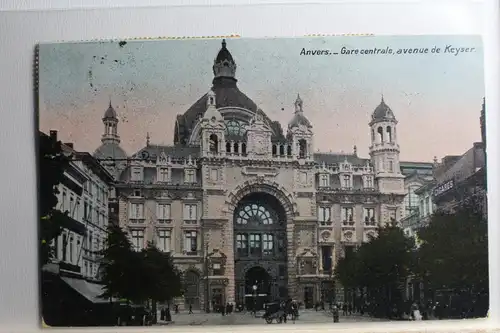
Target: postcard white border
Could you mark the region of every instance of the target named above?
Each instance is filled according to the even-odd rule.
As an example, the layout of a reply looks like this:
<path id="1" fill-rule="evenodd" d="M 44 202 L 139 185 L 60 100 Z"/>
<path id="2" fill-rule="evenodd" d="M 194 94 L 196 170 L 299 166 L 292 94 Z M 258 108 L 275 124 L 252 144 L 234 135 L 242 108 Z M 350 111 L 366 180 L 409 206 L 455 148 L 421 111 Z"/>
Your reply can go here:
<path id="1" fill-rule="evenodd" d="M 260 1 L 243 1 L 173 0 L 170 7 L 151 7 L 162 2 L 153 0 L 89 1 L 10 1 L 0 4 L 1 9 L 24 9 L 29 11 L 0 12 L 0 141 L 2 185 L 0 189 L 0 249 L 0 331 L 13 332 L 31 332 L 41 330 L 38 314 L 38 269 L 36 263 L 36 183 L 33 104 L 33 50 L 36 43 L 42 41 L 72 41 L 108 38 L 169 36 L 201 36 L 238 34 L 245 37 L 284 36 L 299 36 L 311 34 L 354 33 L 397 34 L 483 34 L 486 53 L 486 95 L 487 103 L 488 169 L 490 272 L 490 320 L 481 320 L 398 323 L 315 325 L 289 325 L 186 327 L 168 327 L 170 332 L 217 331 L 221 332 L 282 331 L 320 331 L 347 330 L 355 332 L 420 331 L 463 331 L 494 330 L 500 326 L 500 287 L 496 281 L 500 281 L 500 257 L 499 194 L 497 133 L 499 98 L 499 7 L 497 1 L 362 1 L 334 1 L 332 5 L 320 0 L 315 5 L 298 0 L 278 1 L 265 5 Z M 142 327 L 123 331 L 156 331 L 168 328 L 150 329 Z M 98 9 L 58 10 L 68 8 L 102 7 Z M 117 332 L 117 328 L 101 328 L 100 332 Z M 118 6 L 143 6 L 138 8 L 115 8 Z M 177 6 L 182 4 L 196 4 L 200 6 Z M 82 331 L 91 332 L 98 329 L 91 328 Z"/>

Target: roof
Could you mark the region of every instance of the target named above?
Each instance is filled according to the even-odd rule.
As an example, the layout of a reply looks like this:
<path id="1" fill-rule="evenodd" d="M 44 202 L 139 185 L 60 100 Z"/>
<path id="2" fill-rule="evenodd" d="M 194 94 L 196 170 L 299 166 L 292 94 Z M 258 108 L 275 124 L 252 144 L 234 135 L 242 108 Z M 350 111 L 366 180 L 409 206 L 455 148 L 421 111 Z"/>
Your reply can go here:
<path id="1" fill-rule="evenodd" d="M 112 106 L 111 101 L 110 101 L 108 109 L 105 111 L 103 119 L 116 119 L 117 117 L 117 113 L 113 107 Z"/>
<path id="2" fill-rule="evenodd" d="M 350 163 L 354 165 L 364 165 L 371 160 L 369 159 L 361 158 L 354 154 L 332 153 L 324 153 L 318 152 L 320 153 L 314 153 L 314 158 L 315 162 L 320 163 L 324 163 L 328 165 L 341 163 L 347 160 Z"/>
<path id="3" fill-rule="evenodd" d="M 233 107 L 242 108 L 250 111 L 255 114 L 258 109 L 257 105 L 247 96 L 239 90 L 234 79 L 223 77 L 219 77 L 213 80 L 213 85 L 211 89 L 215 94 L 216 98 L 216 105 L 217 109 L 225 107 Z M 196 124 L 199 118 L 203 116 L 207 108 L 208 93 L 199 98 L 184 114 L 177 116 L 175 133 L 174 138 L 174 143 L 179 144 L 188 142 L 192 131 Z M 281 125 L 275 121 L 271 121 L 269 117 L 262 111 L 265 122 L 272 128 L 274 135 L 274 139 L 282 139 L 279 133 L 282 133 Z"/>
<path id="4" fill-rule="evenodd" d="M 226 43 L 224 38 L 222 42 L 222 47 L 219 52 L 215 60 L 216 63 L 221 62 L 222 62 L 225 60 L 235 63 L 232 56 L 228 49 L 226 47 Z"/>
<path id="5" fill-rule="evenodd" d="M 97 175 L 102 179 L 108 183 L 113 181 L 114 180 L 112 175 L 99 163 L 97 159 L 93 157 L 90 153 L 86 152 L 75 152 L 75 157 L 80 160 L 84 163 Z"/>
<path id="6" fill-rule="evenodd" d="M 95 158 L 99 159 L 103 159 L 122 160 L 127 158 L 127 155 L 125 151 L 117 144 L 113 142 L 107 142 L 100 145 L 96 150 L 93 155 Z"/>
<path id="7" fill-rule="evenodd" d="M 380 104 L 378 105 L 372 114 L 372 122 L 379 121 L 391 120 L 394 121 L 395 117 L 393 112 L 390 107 L 386 104 L 383 97 L 382 98 Z"/>
<path id="8" fill-rule="evenodd" d="M 169 156 L 176 158 L 186 158 L 190 156 L 193 158 L 196 158 L 200 156 L 200 147 L 195 146 L 173 145 L 175 146 L 159 145 L 150 145 L 141 149 L 136 153 L 132 156 L 149 160 L 156 160 L 158 156 L 160 156 L 162 152 Z"/>
<path id="9" fill-rule="evenodd" d="M 485 157 L 483 145 L 480 143 L 475 143 L 472 148 L 471 148 L 466 152 L 450 166 L 447 170 L 440 174 L 436 176 L 437 182 L 440 183 L 454 178 L 457 182 L 467 178 L 476 172 L 480 168 L 485 167 Z"/>

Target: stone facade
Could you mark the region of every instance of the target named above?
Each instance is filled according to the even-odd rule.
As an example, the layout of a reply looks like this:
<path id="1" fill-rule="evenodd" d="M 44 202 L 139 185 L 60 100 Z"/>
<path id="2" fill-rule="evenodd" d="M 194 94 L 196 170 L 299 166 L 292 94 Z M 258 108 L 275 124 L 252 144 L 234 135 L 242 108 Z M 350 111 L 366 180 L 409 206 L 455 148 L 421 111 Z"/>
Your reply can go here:
<path id="1" fill-rule="evenodd" d="M 252 283 L 258 284 L 255 297 L 262 292 L 270 299 L 290 297 L 309 304 L 333 297 L 332 273 L 337 259 L 343 255 L 347 247 L 355 247 L 375 235 L 379 226 L 392 220 L 399 221 L 405 191 L 404 176 L 401 171 L 397 138 L 397 121 L 392 111 L 383 99 L 367 121 L 367 132 L 371 131 L 370 158 L 359 157 L 355 146 L 352 154 L 314 153 L 314 128 L 305 115 L 302 99 L 298 96 L 294 104 L 295 111 L 284 135 L 280 124 L 272 120 L 236 87 L 236 65 L 224 42 L 214 62 L 213 87 L 182 115 L 177 116 L 174 131 L 174 145 L 167 146 L 147 144 L 144 148 L 126 159 L 116 158 L 119 146 L 116 112 L 107 110 L 103 122 L 112 128 L 103 137 L 103 145 L 97 153 L 107 167 L 117 178 L 116 190 L 119 203 L 119 224 L 130 233 L 133 244 L 139 249 L 152 240 L 162 251 L 169 251 L 185 275 L 187 285 L 185 299 L 181 304 L 203 307 L 225 302 L 244 302 Z M 256 267 L 267 273 L 261 273 L 262 280 L 251 281 L 249 275 L 256 274 Z M 105 152 L 113 152 L 114 156 L 107 156 Z"/>
<path id="2" fill-rule="evenodd" d="M 80 277 L 90 280 L 99 280 L 99 263 L 101 258 L 98 254 L 105 244 L 109 220 L 108 215 L 108 195 L 114 181 L 112 175 L 108 173 L 98 161 L 88 153 L 74 151 L 72 143 L 67 143 L 62 145 L 63 152 L 72 158 L 64 172 L 63 181 L 57 186 L 59 191 L 56 209 L 63 213 L 65 227 L 62 232 L 53 242 L 55 252 L 51 262 L 58 264 L 60 271 L 64 274 Z M 50 137 L 57 142 L 57 131 L 50 131 Z"/>

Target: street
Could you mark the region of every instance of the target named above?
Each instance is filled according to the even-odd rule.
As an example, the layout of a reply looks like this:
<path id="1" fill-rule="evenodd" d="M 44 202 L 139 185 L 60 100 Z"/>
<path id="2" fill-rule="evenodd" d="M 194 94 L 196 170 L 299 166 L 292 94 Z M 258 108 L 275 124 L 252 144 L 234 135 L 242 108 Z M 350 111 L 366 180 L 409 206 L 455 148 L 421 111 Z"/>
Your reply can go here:
<path id="1" fill-rule="evenodd" d="M 248 312 L 240 313 L 234 313 L 224 316 L 218 313 L 207 313 L 198 311 L 194 311 L 194 314 L 182 313 L 176 314 L 172 314 L 172 322 L 168 323 L 162 322 L 160 321 L 158 325 L 234 325 L 245 325 L 266 324 L 265 320 L 260 317 L 263 313 L 258 313 L 256 318 Z M 328 311 L 301 310 L 299 319 L 294 324 L 300 324 L 327 323 L 334 321 L 331 315 Z M 364 322 L 383 321 L 380 319 L 373 318 L 366 316 L 353 315 L 349 316 L 340 316 L 340 323 L 351 322 Z M 287 324 L 293 324 L 293 321 L 289 320 L 288 319 Z"/>

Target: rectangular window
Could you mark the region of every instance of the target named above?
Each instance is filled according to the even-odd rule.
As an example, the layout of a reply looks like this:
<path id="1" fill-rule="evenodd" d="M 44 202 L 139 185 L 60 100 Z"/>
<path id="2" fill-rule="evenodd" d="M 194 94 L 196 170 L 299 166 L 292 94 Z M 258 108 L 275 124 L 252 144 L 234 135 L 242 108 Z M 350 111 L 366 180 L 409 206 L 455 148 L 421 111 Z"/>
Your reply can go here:
<path id="1" fill-rule="evenodd" d="M 396 222 L 397 221 L 396 217 L 397 219 L 397 213 L 396 209 L 390 209 L 389 212 L 389 221 L 391 221 L 392 223 L 392 221 Z"/>
<path id="2" fill-rule="evenodd" d="M 144 180 L 143 179 L 143 168 L 141 167 L 132 167 L 131 170 L 131 181 L 136 181 L 136 182 Z"/>
<path id="3" fill-rule="evenodd" d="M 222 268 L 221 264 L 219 263 L 213 263 L 213 268 L 212 266 L 213 271 L 213 275 L 215 276 L 219 276 L 223 275 Z"/>
<path id="4" fill-rule="evenodd" d="M 131 230 L 131 233 L 132 243 L 136 251 L 140 251 L 143 249 L 144 245 L 144 230 Z"/>
<path id="5" fill-rule="evenodd" d="M 343 180 L 342 187 L 346 189 L 352 188 L 351 187 L 351 176 L 349 175 L 345 175 L 343 176 Z"/>
<path id="6" fill-rule="evenodd" d="M 96 252 L 100 251 L 101 249 L 101 241 L 99 236 L 97 234 L 96 239 Z"/>
<path id="7" fill-rule="evenodd" d="M 158 181 L 161 182 L 168 182 L 168 168 L 160 168 L 158 174 Z"/>
<path id="8" fill-rule="evenodd" d="M 248 256 L 248 239 L 246 234 L 237 234 L 236 241 L 237 253 L 238 251 L 239 256 Z"/>
<path id="9" fill-rule="evenodd" d="M 197 242 L 197 232 L 195 231 L 186 231 L 184 234 L 184 252 L 185 250 L 187 254 L 197 254 L 198 245 Z"/>
<path id="10" fill-rule="evenodd" d="M 323 246 L 321 249 L 322 263 L 322 267 L 324 272 L 331 272 L 332 268 L 332 247 L 330 246 Z"/>
<path id="11" fill-rule="evenodd" d="M 94 220 L 94 216 L 93 214 L 94 212 L 92 204 L 90 204 L 89 207 L 89 213 L 88 220 L 91 222 L 95 221 Z"/>
<path id="12" fill-rule="evenodd" d="M 354 220 L 353 212 L 353 208 L 351 207 L 343 207 L 342 210 L 342 221 L 345 222 L 353 222 Z"/>
<path id="13" fill-rule="evenodd" d="M 88 204 L 85 200 L 84 205 L 84 219 L 87 220 L 89 219 L 89 215 L 88 217 L 89 213 Z"/>
<path id="14" fill-rule="evenodd" d="M 285 238 L 282 236 L 278 235 L 277 240 L 277 245 L 278 253 L 282 254 L 286 253 L 286 245 Z"/>
<path id="15" fill-rule="evenodd" d="M 374 186 L 373 182 L 373 178 L 371 176 L 367 176 L 366 179 L 366 188 L 373 188 Z"/>
<path id="16" fill-rule="evenodd" d="M 66 190 L 63 190 L 62 192 L 61 209 L 64 213 L 67 209 L 68 211 L 67 206 L 67 194 Z"/>
<path id="17" fill-rule="evenodd" d="M 321 174 L 320 177 L 320 187 L 329 187 L 330 183 L 329 185 L 329 175 L 327 174 Z"/>
<path id="18" fill-rule="evenodd" d="M 192 183 L 196 183 L 195 172 L 195 170 L 191 169 L 186 169 L 185 172 L 185 183 L 192 184 Z"/>
<path id="19" fill-rule="evenodd" d="M 390 172 L 394 172 L 394 161 L 389 160 L 388 163 L 388 171 Z"/>
<path id="20" fill-rule="evenodd" d="M 70 236 L 69 239 L 69 245 L 68 243 L 69 251 L 69 256 L 68 261 L 69 263 L 73 263 L 74 257 L 74 241 L 73 236 Z"/>
<path id="21" fill-rule="evenodd" d="M 62 260 L 64 263 L 67 259 L 67 252 L 68 240 L 68 236 L 67 234 L 63 234 L 62 241 Z"/>
<path id="22" fill-rule="evenodd" d="M 93 244 L 93 232 L 91 231 L 89 231 L 88 238 L 88 242 L 87 246 L 88 252 L 87 254 L 89 254 L 93 252 L 94 251 Z"/>
<path id="23" fill-rule="evenodd" d="M 74 193 L 70 193 L 69 206 L 69 215 L 73 217 L 74 217 L 75 209 L 75 198 L 73 194 Z"/>
<path id="24" fill-rule="evenodd" d="M 217 169 L 211 169 L 210 174 L 210 179 L 213 181 L 218 181 L 219 175 L 219 170 Z"/>
<path id="25" fill-rule="evenodd" d="M 183 217 L 184 221 L 188 223 L 196 223 L 197 219 L 197 205 L 195 204 L 184 204 L 184 208 Z"/>
<path id="26" fill-rule="evenodd" d="M 140 222 L 138 221 L 144 219 L 144 204 L 140 203 L 131 203 L 130 206 L 130 213 L 129 218 L 134 221 L 131 222 Z"/>
<path id="27" fill-rule="evenodd" d="M 364 222 L 367 223 L 374 223 L 375 221 L 375 209 L 373 208 L 364 208 Z"/>
<path id="28" fill-rule="evenodd" d="M 171 217 L 171 208 L 170 204 L 157 204 L 157 218 L 159 223 L 166 223 Z"/>
<path id="29" fill-rule="evenodd" d="M 318 207 L 318 220 L 320 223 L 320 225 L 331 225 L 331 208 L 329 207 Z"/>
<path id="30" fill-rule="evenodd" d="M 272 234 L 265 234 L 264 233 L 262 242 L 263 244 L 263 251 L 264 255 L 269 255 L 273 254 L 274 250 L 274 239 Z"/>
<path id="31" fill-rule="evenodd" d="M 171 232 L 168 230 L 159 230 L 158 233 L 158 249 L 164 252 L 170 252 L 171 250 Z"/>
<path id="32" fill-rule="evenodd" d="M 261 235 L 259 234 L 251 234 L 250 237 L 250 254 L 255 256 L 257 255 L 261 255 L 262 251 L 261 240 Z"/>

